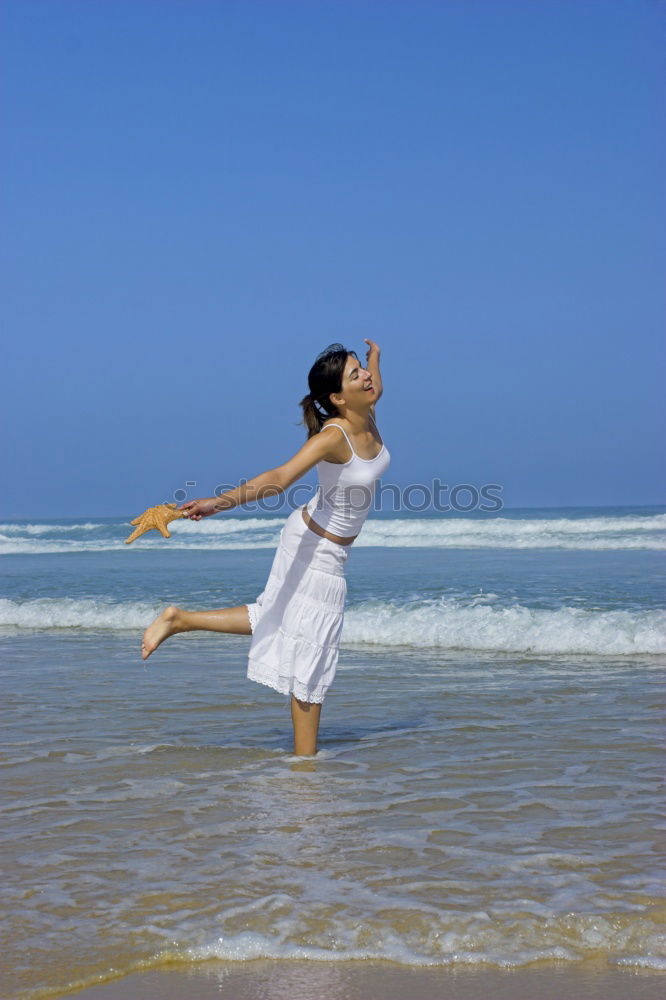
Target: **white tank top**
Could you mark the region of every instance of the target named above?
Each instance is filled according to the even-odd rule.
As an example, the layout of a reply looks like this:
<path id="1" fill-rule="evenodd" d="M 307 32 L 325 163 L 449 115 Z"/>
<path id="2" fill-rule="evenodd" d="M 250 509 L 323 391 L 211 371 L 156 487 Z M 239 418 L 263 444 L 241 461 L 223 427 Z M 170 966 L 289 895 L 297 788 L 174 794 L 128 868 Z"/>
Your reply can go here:
<path id="1" fill-rule="evenodd" d="M 317 492 L 307 505 L 307 511 L 318 526 L 340 537 L 350 537 L 358 535 L 367 517 L 377 482 L 390 465 L 390 455 L 384 444 L 376 458 L 365 460 L 356 454 L 348 435 L 340 424 L 330 422 L 323 431 L 332 426 L 339 428 L 344 434 L 352 453 L 351 458 L 344 464 L 321 461 L 316 465 L 319 483 Z"/>

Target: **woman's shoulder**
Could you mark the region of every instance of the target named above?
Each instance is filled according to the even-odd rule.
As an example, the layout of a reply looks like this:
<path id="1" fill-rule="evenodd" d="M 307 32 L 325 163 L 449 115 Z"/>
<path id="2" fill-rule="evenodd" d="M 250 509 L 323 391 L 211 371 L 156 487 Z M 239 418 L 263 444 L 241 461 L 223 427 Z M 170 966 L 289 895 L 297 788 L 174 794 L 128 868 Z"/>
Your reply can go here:
<path id="1" fill-rule="evenodd" d="M 338 426 L 342 427 L 347 430 L 350 430 L 346 420 L 341 417 L 331 417 L 323 422 L 320 431 L 325 429 L 329 426 Z"/>
<path id="2" fill-rule="evenodd" d="M 320 429 L 319 434 L 324 436 L 323 439 L 328 439 L 328 455 L 327 460 L 333 460 L 336 464 L 340 463 L 345 464 L 349 459 L 349 449 L 354 454 L 354 450 L 351 444 L 351 430 L 344 418 L 337 417 L 324 421 Z M 331 435 L 322 435 L 324 431 L 331 426 L 339 428 L 343 433 L 335 433 Z"/>

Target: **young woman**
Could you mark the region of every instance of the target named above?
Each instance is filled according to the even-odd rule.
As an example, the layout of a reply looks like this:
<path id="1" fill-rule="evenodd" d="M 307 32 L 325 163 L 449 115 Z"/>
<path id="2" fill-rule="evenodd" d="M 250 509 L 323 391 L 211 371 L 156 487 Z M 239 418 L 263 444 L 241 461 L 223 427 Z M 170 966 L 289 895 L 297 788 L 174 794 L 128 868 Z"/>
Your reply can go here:
<path id="1" fill-rule="evenodd" d="M 335 343 L 319 355 L 308 375 L 309 392 L 300 403 L 309 439 L 289 461 L 218 497 L 194 500 L 180 507 L 192 521 L 285 491 L 316 465 L 319 482 L 317 493 L 304 507 L 295 509 L 284 524 L 266 587 L 253 604 L 215 610 L 189 612 L 170 606 L 144 632 L 141 655 L 145 661 L 168 636 L 198 629 L 251 636 L 247 677 L 291 696 L 291 713 L 294 730 L 294 748 L 297 755 L 315 755 L 322 702 L 336 672 L 346 593 L 344 570 L 351 546 L 366 519 L 377 480 L 388 468 L 390 457 L 374 422 L 375 405 L 382 394 L 378 345 L 369 340 L 365 369 L 354 353 Z"/>

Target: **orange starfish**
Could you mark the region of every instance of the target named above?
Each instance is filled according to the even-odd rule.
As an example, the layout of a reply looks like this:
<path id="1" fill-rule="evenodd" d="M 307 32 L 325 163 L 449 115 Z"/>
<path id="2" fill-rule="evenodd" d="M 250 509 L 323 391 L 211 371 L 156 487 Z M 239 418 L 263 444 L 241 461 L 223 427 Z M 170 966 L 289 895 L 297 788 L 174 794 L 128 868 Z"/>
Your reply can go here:
<path id="1" fill-rule="evenodd" d="M 184 517 L 184 511 L 177 509 L 177 504 L 164 503 L 149 508 L 141 515 L 129 523 L 136 527 L 133 533 L 125 540 L 125 544 L 129 544 L 137 538 L 152 529 L 159 530 L 164 538 L 171 537 L 166 525 L 172 521 Z"/>

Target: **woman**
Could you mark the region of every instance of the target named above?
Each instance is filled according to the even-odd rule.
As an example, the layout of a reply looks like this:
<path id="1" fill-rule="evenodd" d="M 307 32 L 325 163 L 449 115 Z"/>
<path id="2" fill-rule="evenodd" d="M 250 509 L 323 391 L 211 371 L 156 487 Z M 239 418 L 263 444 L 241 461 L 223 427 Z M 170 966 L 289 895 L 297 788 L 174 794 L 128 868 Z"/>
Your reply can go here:
<path id="1" fill-rule="evenodd" d="M 145 661 L 167 637 L 184 631 L 201 630 L 251 635 L 247 677 L 291 696 L 291 713 L 294 730 L 294 748 L 297 755 L 315 755 L 321 707 L 336 670 L 346 591 L 344 568 L 351 546 L 366 519 L 377 479 L 387 470 L 390 458 L 374 422 L 375 405 L 382 393 L 378 345 L 369 340 L 365 369 L 354 353 L 335 343 L 319 355 L 308 375 L 309 392 L 300 403 L 309 439 L 289 461 L 218 497 L 194 500 L 180 507 L 192 521 L 285 491 L 316 465 L 320 484 L 316 496 L 303 507 L 293 511 L 284 525 L 265 590 L 253 604 L 215 610 L 188 612 L 173 606 L 166 609 L 145 632 L 141 651 Z"/>

